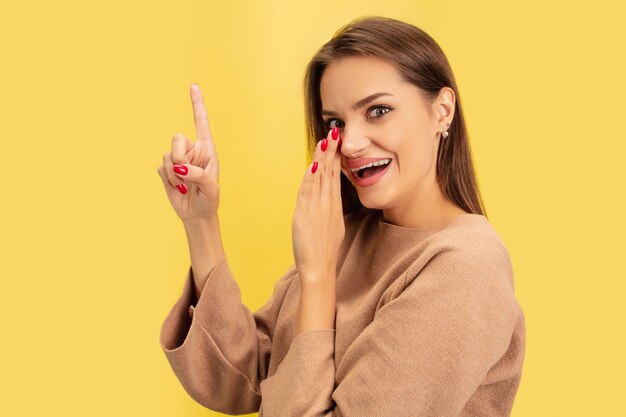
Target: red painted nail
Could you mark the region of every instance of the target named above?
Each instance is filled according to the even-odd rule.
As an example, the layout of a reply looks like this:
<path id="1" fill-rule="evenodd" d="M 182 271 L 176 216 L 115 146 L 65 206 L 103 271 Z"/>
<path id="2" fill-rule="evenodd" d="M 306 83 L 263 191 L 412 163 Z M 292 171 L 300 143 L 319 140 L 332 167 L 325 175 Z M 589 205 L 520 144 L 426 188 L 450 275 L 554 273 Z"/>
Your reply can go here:
<path id="1" fill-rule="evenodd" d="M 324 153 L 326 151 L 328 144 L 328 143 L 327 139 L 323 139 L 321 142 L 321 149 Z"/>
<path id="2" fill-rule="evenodd" d="M 319 162 L 315 161 L 313 163 L 312 169 L 312 173 L 315 173 L 317 171 L 318 167 L 318 163 Z"/>
<path id="3" fill-rule="evenodd" d="M 178 164 L 174 164 L 173 171 L 181 175 L 187 175 L 188 171 L 188 169 L 186 166 Z"/>
<path id="4" fill-rule="evenodd" d="M 179 184 L 176 186 L 182 194 L 186 194 L 188 190 L 187 191 L 187 187 L 183 184 Z"/>
<path id="5" fill-rule="evenodd" d="M 339 135 L 338 127 L 334 127 L 333 129 L 332 127 L 332 138 L 333 140 L 337 140 Z"/>

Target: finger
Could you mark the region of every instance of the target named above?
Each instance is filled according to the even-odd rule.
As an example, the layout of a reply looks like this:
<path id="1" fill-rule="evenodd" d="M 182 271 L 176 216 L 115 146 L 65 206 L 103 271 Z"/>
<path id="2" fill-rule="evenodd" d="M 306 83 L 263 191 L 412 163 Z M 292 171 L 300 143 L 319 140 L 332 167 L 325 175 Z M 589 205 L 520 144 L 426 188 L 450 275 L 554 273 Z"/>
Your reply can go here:
<path id="1" fill-rule="evenodd" d="M 320 176 L 320 209 L 325 216 L 330 215 L 329 211 L 332 210 L 334 198 L 332 194 L 333 190 L 333 183 L 337 180 L 333 176 L 333 171 L 334 160 L 333 155 L 329 154 L 324 162 L 325 166 Z M 330 144 L 325 152 L 332 152 Z"/>
<path id="2" fill-rule="evenodd" d="M 174 164 L 171 157 L 171 152 L 166 152 L 163 156 L 163 164 L 166 176 L 169 182 L 176 190 L 181 191 L 180 184 L 184 185 L 185 188 L 182 189 L 182 191 L 187 190 L 188 192 L 189 186 L 183 183 L 185 181 L 178 178 L 174 171 Z"/>
<path id="3" fill-rule="evenodd" d="M 340 132 L 337 135 L 337 141 L 334 147 L 333 160 L 333 169 L 332 171 L 333 177 L 337 177 L 337 183 L 339 183 L 341 172 L 341 166 L 342 156 L 341 152 L 342 138 Z"/>
<path id="4" fill-rule="evenodd" d="M 327 137 L 317 142 L 316 149 L 313 156 L 320 162 L 320 168 L 326 175 L 330 175 L 335 159 L 335 155 L 338 149 L 339 139 L 338 128 L 333 128 L 327 132 Z M 338 132 L 333 136 L 333 131 Z"/>
<path id="5" fill-rule="evenodd" d="M 318 189 L 318 193 L 320 197 L 320 209 L 325 216 L 327 215 L 326 210 L 329 201 L 330 191 L 330 184 L 332 180 L 331 176 L 331 171 L 329 165 L 332 164 L 333 158 L 333 141 L 331 140 L 329 134 L 327 137 L 318 142 L 315 153 L 320 161 L 320 166 L 318 171 L 319 175 L 318 182 L 319 184 Z"/>
<path id="6" fill-rule="evenodd" d="M 327 135 L 328 141 L 328 147 L 326 151 L 325 172 L 332 174 L 336 163 L 337 156 L 339 153 L 340 147 L 339 149 L 341 139 L 338 128 L 334 128 L 329 131 Z"/>
<path id="7" fill-rule="evenodd" d="M 321 174 L 323 169 L 326 157 L 327 148 L 326 151 L 322 151 L 324 139 L 316 141 L 316 146 L 313 155 L 313 159 L 307 168 L 306 174 L 304 180 L 311 184 L 315 185 L 315 183 L 319 187 Z M 319 188 L 318 187 L 317 190 L 319 194 Z"/>
<path id="8" fill-rule="evenodd" d="M 209 141 L 213 141 L 210 129 L 207 112 L 204 103 L 202 93 L 198 85 L 194 83 L 190 89 L 190 93 L 192 104 L 195 124 L 196 128 L 197 140 Z"/>
<path id="9" fill-rule="evenodd" d="M 177 167 L 183 168 L 183 173 L 181 173 L 174 171 L 174 174 L 179 178 L 184 179 L 187 184 L 196 184 L 203 195 L 206 199 L 215 194 L 214 190 L 216 189 L 217 184 L 215 180 L 210 176 L 206 170 L 198 166 L 190 164 L 177 164 Z"/>
<path id="10" fill-rule="evenodd" d="M 171 152 L 171 157 L 173 162 L 177 164 L 190 163 L 189 156 L 194 147 L 194 142 L 192 141 L 181 133 L 177 133 L 172 137 Z"/>
<path id="11" fill-rule="evenodd" d="M 165 168 L 164 165 L 160 165 L 157 170 L 158 173 L 164 185 L 164 186 L 166 193 L 170 199 L 174 198 L 176 194 L 180 194 L 179 190 L 172 186 L 165 172 Z"/>
<path id="12" fill-rule="evenodd" d="M 339 137 L 337 149 L 334 156 L 334 161 L 332 165 L 331 176 L 331 187 L 330 189 L 331 197 L 335 201 L 341 203 L 341 155 L 340 151 L 341 141 L 341 137 Z"/>
<path id="13" fill-rule="evenodd" d="M 331 169 L 327 166 L 334 163 L 334 158 L 336 151 L 338 141 L 331 138 L 332 129 L 328 133 L 326 138 L 317 141 L 313 157 L 313 161 L 307 168 L 301 189 L 301 194 L 305 194 L 309 196 L 309 200 L 314 195 L 318 200 L 324 191 L 326 196 L 330 190 L 326 189 L 322 190 L 322 185 L 325 177 L 332 174 Z M 314 205 L 319 203 L 313 202 Z"/>
<path id="14" fill-rule="evenodd" d="M 308 200 L 310 197 L 314 188 L 315 182 L 315 176 L 319 177 L 319 163 L 314 160 L 308 165 L 303 177 L 298 193 L 301 198 Z"/>
<path id="15" fill-rule="evenodd" d="M 195 142 L 193 150 L 191 151 L 193 156 L 189 163 L 205 168 L 209 165 L 211 160 L 217 160 L 217 153 L 214 146 L 213 142 L 201 141 L 199 140 Z"/>

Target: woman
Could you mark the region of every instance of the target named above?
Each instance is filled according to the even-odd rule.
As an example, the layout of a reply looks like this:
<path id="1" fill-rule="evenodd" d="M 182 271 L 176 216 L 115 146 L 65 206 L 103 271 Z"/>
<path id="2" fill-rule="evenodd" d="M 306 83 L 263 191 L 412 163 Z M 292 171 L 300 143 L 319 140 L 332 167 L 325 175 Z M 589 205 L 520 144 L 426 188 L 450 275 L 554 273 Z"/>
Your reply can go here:
<path id="1" fill-rule="evenodd" d="M 414 26 L 390 18 L 370 17 L 355 20 L 344 27 L 312 57 L 305 76 L 306 115 L 313 163 L 307 168 L 299 191 L 293 221 L 294 263 L 276 283 L 272 297 L 253 314 L 241 302 L 240 292 L 222 247 L 217 210 L 219 200 L 218 161 L 200 91 L 194 84 L 191 92 L 198 137 L 195 143 L 181 135 L 174 135 L 171 152 L 166 153 L 158 170 L 173 207 L 185 224 L 192 261 L 182 294 L 163 323 L 159 340 L 169 362 L 188 394 L 205 407 L 228 414 L 258 413 L 262 416 L 509 416 L 520 381 L 525 349 L 525 318 L 514 292 L 512 267 L 507 249 L 483 213 L 455 80 L 443 52 L 431 37 Z"/>

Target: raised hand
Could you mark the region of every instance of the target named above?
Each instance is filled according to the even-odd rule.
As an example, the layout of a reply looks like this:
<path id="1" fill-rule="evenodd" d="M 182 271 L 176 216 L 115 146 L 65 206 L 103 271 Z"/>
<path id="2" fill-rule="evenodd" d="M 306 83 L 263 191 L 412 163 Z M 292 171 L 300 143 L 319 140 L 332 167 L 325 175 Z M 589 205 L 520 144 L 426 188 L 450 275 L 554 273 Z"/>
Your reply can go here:
<path id="1" fill-rule="evenodd" d="M 175 134 L 172 139 L 171 150 L 163 154 L 163 164 L 158 167 L 157 171 L 164 184 L 167 195 L 177 215 L 184 221 L 216 216 L 219 203 L 219 166 L 217 154 L 211 132 L 201 90 L 197 84 L 192 84 L 190 92 L 197 138 L 195 143 L 181 133 Z"/>
<path id="2" fill-rule="evenodd" d="M 299 273 L 300 279 L 310 282 L 319 282 L 320 280 L 335 279 L 339 250 L 344 238 L 345 230 L 340 189 L 341 161 L 340 147 L 341 139 L 337 128 L 333 128 L 329 133 L 326 138 L 318 142 L 314 155 L 314 161 L 308 168 L 305 174 L 299 190 L 293 219 L 292 234 L 295 265 Z"/>

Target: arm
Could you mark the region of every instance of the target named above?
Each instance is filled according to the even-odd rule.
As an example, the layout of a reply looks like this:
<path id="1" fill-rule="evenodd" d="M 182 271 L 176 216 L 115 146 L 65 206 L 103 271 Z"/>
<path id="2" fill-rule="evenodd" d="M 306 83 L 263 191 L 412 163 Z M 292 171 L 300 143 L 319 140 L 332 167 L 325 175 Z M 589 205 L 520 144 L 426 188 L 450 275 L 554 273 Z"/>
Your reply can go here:
<path id="1" fill-rule="evenodd" d="M 296 314 L 295 335 L 308 331 L 322 329 L 335 329 L 336 291 L 335 285 L 336 281 L 335 274 L 328 274 L 323 278 L 318 280 L 304 279 L 300 279 L 300 296 Z"/>
<path id="2" fill-rule="evenodd" d="M 195 295 L 193 270 L 189 268 L 182 295 L 172 308 L 161 327 L 160 344 L 175 374 L 188 394 L 198 403 L 212 410 L 229 414 L 244 414 L 258 411 L 261 402 L 260 381 L 267 377 L 275 326 L 283 300 L 296 274 L 293 266 L 276 282 L 272 297 L 253 314 L 242 304 L 240 291 L 224 254 L 203 280 L 204 284 L 196 306 L 192 307 Z"/>
<path id="3" fill-rule="evenodd" d="M 206 218 L 184 221 L 183 223 L 186 233 L 190 254 L 192 269 L 194 273 L 195 293 L 195 300 L 199 299 L 202 289 L 210 272 L 224 254 L 224 252 L 218 215 L 216 214 L 210 218 Z"/>
<path id="4" fill-rule="evenodd" d="M 374 320 L 355 340 L 343 357 L 335 373 L 333 357 L 334 335 L 333 330 L 319 330 L 302 333 L 294 339 L 288 353 L 274 375 L 262 382 L 263 408 L 267 416 L 375 416 L 386 417 L 417 416 L 457 417 L 490 370 L 507 351 L 515 328 L 523 318 L 505 272 L 492 268 L 491 260 L 453 250 L 436 254 L 421 271 L 408 270 L 399 283 L 398 294 L 377 310 Z M 492 398 L 490 405 L 493 415 L 508 415 L 511 405 L 508 399 Z M 502 375 L 501 378 L 512 378 L 514 384 L 518 376 Z"/>
<path id="5" fill-rule="evenodd" d="M 335 335 L 335 320 L 336 300 L 335 275 L 327 274 L 322 280 L 304 279 L 299 280 L 300 294 L 296 315 L 294 337 L 287 353 L 274 374 L 260 383 L 262 395 L 261 413 L 267 417 L 294 416 L 321 416 L 332 407 L 331 396 L 335 381 L 334 345 Z"/>

